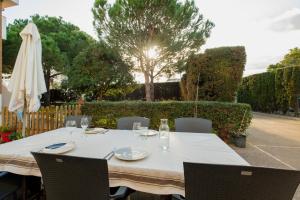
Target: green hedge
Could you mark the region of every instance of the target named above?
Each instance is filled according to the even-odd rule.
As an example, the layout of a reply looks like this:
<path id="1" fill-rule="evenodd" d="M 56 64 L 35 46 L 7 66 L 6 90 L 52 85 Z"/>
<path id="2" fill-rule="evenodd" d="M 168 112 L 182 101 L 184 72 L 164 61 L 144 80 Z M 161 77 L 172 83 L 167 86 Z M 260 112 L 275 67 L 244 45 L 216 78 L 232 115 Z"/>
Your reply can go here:
<path id="1" fill-rule="evenodd" d="M 257 111 L 268 112 L 272 112 L 279 111 L 285 114 L 290 108 L 294 110 L 295 114 L 299 113 L 299 107 L 297 98 L 300 98 L 300 67 L 288 67 L 279 69 L 269 72 L 267 72 L 250 76 L 244 78 L 240 87 L 238 91 L 238 102 L 251 104 L 253 110 Z"/>
<path id="2" fill-rule="evenodd" d="M 158 129 L 160 124 L 160 119 L 165 118 L 169 119 L 169 123 L 171 130 L 174 130 L 174 119 L 181 117 L 192 117 L 194 114 L 195 102 L 169 101 L 155 102 L 133 101 L 122 101 L 120 102 L 103 102 L 87 103 L 82 106 L 82 112 L 83 114 L 92 116 L 94 125 L 107 128 L 116 128 L 116 120 L 121 117 L 128 116 L 144 116 L 151 119 L 150 128 L 154 129 Z M 252 117 L 251 112 L 251 107 L 247 104 L 228 103 L 218 102 L 198 101 L 198 117 L 206 118 L 212 120 L 214 130 L 222 139 L 227 140 L 231 134 L 240 131 L 244 132 L 249 125 Z M 242 123 L 243 116 L 245 121 Z"/>
<path id="3" fill-rule="evenodd" d="M 239 89 L 238 92 L 238 101 L 250 104 L 253 110 L 267 112 L 271 112 L 276 108 L 275 95 L 275 90 L 274 86 L 275 82 L 275 78 L 274 74 L 267 72 L 266 73 L 258 74 L 248 77 L 244 78 L 242 84 Z"/>

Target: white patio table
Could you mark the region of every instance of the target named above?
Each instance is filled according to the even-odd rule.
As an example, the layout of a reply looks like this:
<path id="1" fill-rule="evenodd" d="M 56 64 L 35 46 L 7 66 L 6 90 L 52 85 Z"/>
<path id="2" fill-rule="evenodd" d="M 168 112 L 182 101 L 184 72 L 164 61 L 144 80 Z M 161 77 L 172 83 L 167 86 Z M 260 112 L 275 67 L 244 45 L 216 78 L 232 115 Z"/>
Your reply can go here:
<path id="1" fill-rule="evenodd" d="M 147 137 L 135 136 L 132 131 L 120 130 L 111 130 L 104 134 L 83 134 L 83 130 L 78 128 L 61 128 L 16 141 L 0 145 L 0 171 L 6 171 L 17 174 L 26 175 L 41 176 L 39 169 L 33 157 L 30 152 L 39 150 L 46 146 L 56 143 L 67 141 L 74 141 L 76 145 L 75 149 L 65 154 L 67 155 L 94 158 L 102 158 L 114 149 L 124 147 L 132 147 L 141 148 L 146 150 L 151 153 L 146 159 L 138 161 L 121 161 L 114 157 L 108 161 L 110 186 L 126 186 L 138 191 L 162 195 L 173 194 L 178 194 L 185 195 L 184 188 L 184 183 L 183 162 L 193 162 L 217 164 L 242 165 L 250 165 L 214 134 L 188 133 L 182 133 L 174 132 L 170 133 L 170 149 L 164 152 L 159 146 L 159 138 L 156 136 Z"/>

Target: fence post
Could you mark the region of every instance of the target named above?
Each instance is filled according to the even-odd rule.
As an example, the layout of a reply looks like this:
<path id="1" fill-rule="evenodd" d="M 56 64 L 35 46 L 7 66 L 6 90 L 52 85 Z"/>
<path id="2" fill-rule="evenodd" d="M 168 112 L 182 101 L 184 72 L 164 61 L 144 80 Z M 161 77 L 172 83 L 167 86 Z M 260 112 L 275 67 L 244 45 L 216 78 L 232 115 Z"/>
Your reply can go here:
<path id="1" fill-rule="evenodd" d="M 24 118 L 28 121 L 26 122 L 24 123 L 26 123 L 25 136 L 31 135 L 31 123 L 30 125 L 31 118 L 30 114 L 27 110 L 25 114 L 26 115 L 28 116 Z"/>
<path id="2" fill-rule="evenodd" d="M 4 112 L 5 116 L 5 124 L 3 125 L 8 126 L 9 122 L 8 121 L 8 117 L 9 111 L 8 113 L 8 109 L 6 106 L 5 110 L 5 114 Z"/>
<path id="3" fill-rule="evenodd" d="M 63 127 L 63 126 L 64 120 L 63 122 L 64 118 L 63 113 L 63 108 L 65 107 L 61 106 L 60 105 L 59 110 L 60 118 L 59 127 Z"/>
<path id="4" fill-rule="evenodd" d="M 56 109 L 51 109 L 50 107 L 50 117 L 49 115 L 50 119 L 50 130 L 53 130 L 54 128 L 54 118 L 55 112 L 54 114 L 55 110 Z"/>
<path id="5" fill-rule="evenodd" d="M 55 106 L 54 120 L 54 129 L 57 129 L 58 127 L 58 106 Z"/>
<path id="6" fill-rule="evenodd" d="M 41 120 L 40 133 L 44 132 L 44 120 L 45 122 L 44 113 L 44 108 L 43 106 L 40 110 L 40 113 L 41 117 L 40 115 Z"/>

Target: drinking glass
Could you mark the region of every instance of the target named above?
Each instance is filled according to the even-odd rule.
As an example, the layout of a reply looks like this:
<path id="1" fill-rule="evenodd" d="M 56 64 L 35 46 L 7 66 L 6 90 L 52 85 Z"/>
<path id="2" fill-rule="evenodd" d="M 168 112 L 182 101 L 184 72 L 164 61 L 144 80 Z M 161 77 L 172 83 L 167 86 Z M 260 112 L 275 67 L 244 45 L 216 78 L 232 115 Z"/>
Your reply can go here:
<path id="1" fill-rule="evenodd" d="M 76 121 L 74 120 L 69 120 L 67 121 L 66 122 L 66 128 L 75 128 L 76 126 Z"/>
<path id="2" fill-rule="evenodd" d="M 147 135 L 149 130 L 148 131 L 148 127 L 145 127 L 141 126 L 140 128 L 139 126 L 139 132 L 141 137 L 142 135 L 142 139 L 147 139 Z"/>
<path id="3" fill-rule="evenodd" d="M 88 117 L 85 117 L 85 116 L 81 118 L 81 126 L 84 131 L 88 128 L 89 124 L 89 122 Z"/>
<path id="4" fill-rule="evenodd" d="M 76 128 L 76 121 L 74 120 L 68 120 L 67 122 L 66 120 L 66 125 L 65 126 L 67 129 L 71 138 L 72 138 L 72 133 L 73 135 L 74 128 Z"/>
<path id="5" fill-rule="evenodd" d="M 134 136 L 138 136 L 139 134 L 138 130 L 139 131 L 141 127 L 141 122 L 134 122 L 133 125 L 132 129 L 134 134 Z"/>
<path id="6" fill-rule="evenodd" d="M 170 135 L 169 131 L 168 120 L 166 119 L 161 119 L 161 123 L 159 129 L 159 144 L 161 148 L 165 151 L 168 150 L 170 145 L 169 146 Z"/>
<path id="7" fill-rule="evenodd" d="M 141 122 L 135 122 L 134 121 L 132 130 L 139 130 L 139 129 L 141 126 Z"/>

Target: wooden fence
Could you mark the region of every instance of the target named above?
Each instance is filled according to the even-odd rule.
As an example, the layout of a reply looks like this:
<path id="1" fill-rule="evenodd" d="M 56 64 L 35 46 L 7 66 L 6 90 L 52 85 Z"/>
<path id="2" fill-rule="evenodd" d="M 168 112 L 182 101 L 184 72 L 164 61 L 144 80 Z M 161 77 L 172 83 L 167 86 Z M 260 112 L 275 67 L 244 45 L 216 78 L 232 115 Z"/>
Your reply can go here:
<path id="1" fill-rule="evenodd" d="M 26 113 L 27 117 L 26 124 L 26 135 L 28 136 L 52 130 L 63 127 L 65 117 L 69 115 L 80 115 L 81 111 L 79 105 L 69 105 L 67 106 L 57 106 L 41 107 L 39 111 L 34 113 Z M 2 125 L 14 128 L 19 132 L 23 131 L 22 130 L 22 122 L 18 119 L 17 114 L 13 112 L 9 112 L 7 107 L 2 108 Z"/>

